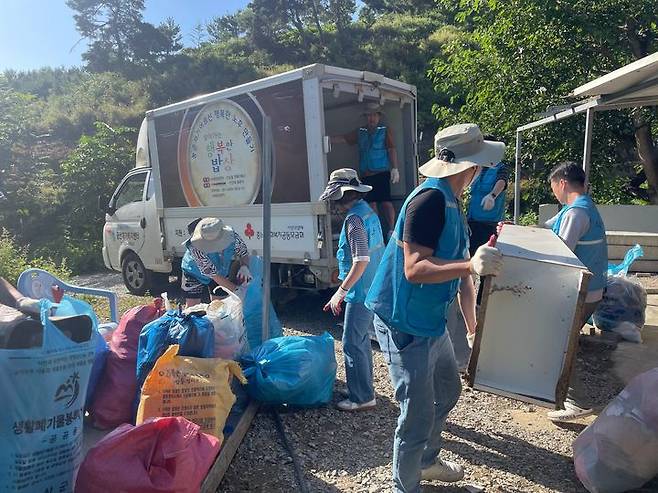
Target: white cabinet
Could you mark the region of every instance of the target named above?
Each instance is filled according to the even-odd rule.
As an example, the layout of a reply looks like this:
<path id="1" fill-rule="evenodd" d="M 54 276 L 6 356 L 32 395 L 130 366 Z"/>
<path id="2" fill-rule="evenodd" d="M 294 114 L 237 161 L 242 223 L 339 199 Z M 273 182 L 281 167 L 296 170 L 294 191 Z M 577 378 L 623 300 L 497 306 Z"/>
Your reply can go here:
<path id="1" fill-rule="evenodd" d="M 511 225 L 504 225 L 496 245 L 505 259 L 500 275 L 485 280 L 476 338 L 469 365 L 469 383 L 478 389 L 550 407 L 561 405 L 566 397 L 568 381 L 575 355 L 582 316 L 581 312 L 591 274 L 559 237 L 549 230 Z"/>

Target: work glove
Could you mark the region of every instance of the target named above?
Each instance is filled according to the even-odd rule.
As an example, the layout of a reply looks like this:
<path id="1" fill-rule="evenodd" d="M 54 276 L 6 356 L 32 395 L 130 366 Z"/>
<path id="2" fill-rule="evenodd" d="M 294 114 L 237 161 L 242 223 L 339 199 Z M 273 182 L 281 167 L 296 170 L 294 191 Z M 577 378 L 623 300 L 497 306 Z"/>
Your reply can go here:
<path id="1" fill-rule="evenodd" d="M 17 300 L 16 304 L 16 308 L 20 311 L 26 314 L 36 316 L 40 316 L 40 302 L 39 300 L 27 297 L 22 297 Z"/>
<path id="2" fill-rule="evenodd" d="M 481 245 L 476 251 L 471 260 L 470 267 L 471 272 L 478 274 L 479 276 L 496 275 L 501 271 L 503 259 L 501 254 L 497 248 L 486 245 Z"/>
<path id="3" fill-rule="evenodd" d="M 475 338 L 475 332 L 471 333 L 472 332 L 467 332 L 467 340 L 468 346 L 471 350 L 472 349 L 474 344 Z"/>
<path id="4" fill-rule="evenodd" d="M 252 274 L 247 266 L 243 265 L 239 269 L 236 277 L 240 284 L 242 284 L 250 282 L 253 278 Z"/>
<path id="5" fill-rule="evenodd" d="M 391 170 L 390 181 L 392 184 L 396 184 L 400 181 L 400 177 L 399 170 L 396 168 L 392 168 Z"/>
<path id="6" fill-rule="evenodd" d="M 334 294 L 328 303 L 324 306 L 323 311 L 331 310 L 334 316 L 340 315 L 342 308 L 342 303 L 344 299 L 348 293 L 341 285 L 338 289 Z"/>
<path id="7" fill-rule="evenodd" d="M 488 211 L 492 210 L 495 205 L 495 197 L 491 193 L 482 198 L 481 205 L 484 211 Z"/>

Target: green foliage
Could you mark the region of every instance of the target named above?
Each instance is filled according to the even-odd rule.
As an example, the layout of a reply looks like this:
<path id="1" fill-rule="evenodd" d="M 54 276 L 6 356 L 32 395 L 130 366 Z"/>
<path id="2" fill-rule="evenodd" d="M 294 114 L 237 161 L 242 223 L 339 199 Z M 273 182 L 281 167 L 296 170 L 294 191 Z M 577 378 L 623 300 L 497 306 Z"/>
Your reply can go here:
<path id="1" fill-rule="evenodd" d="M 434 59 L 430 73 L 437 91 L 447 95 L 448 103 L 436 104 L 433 111 L 441 126 L 463 121 L 477 121 L 487 132 L 496 134 L 508 143 L 508 157 L 512 157 L 516 127 L 535 119 L 548 108 L 565 104 L 563 97 L 576 87 L 640 56 L 655 44 L 655 6 L 650 2 L 609 1 L 543 2 L 536 0 L 511 0 L 506 2 L 461 0 L 456 18 L 461 33 L 445 47 L 445 57 Z M 638 161 L 633 134 L 634 128 L 632 116 L 628 111 L 602 114 L 596 118 L 592 153 L 594 197 L 605 202 L 623 203 L 632 200 L 628 184 L 636 173 L 634 164 Z M 550 194 L 545 181 L 546 172 L 536 168 L 548 168 L 562 160 L 577 160 L 582 155 L 584 120 L 581 116 L 524 133 L 522 161 L 523 210 L 533 210 Z M 634 38 L 643 47 L 639 51 L 633 48 Z M 444 0 L 439 3 L 446 6 L 455 4 Z"/>
<path id="2" fill-rule="evenodd" d="M 62 209 L 67 227 L 65 232 L 61 250 L 71 261 L 75 271 L 88 270 L 102 265 L 101 251 L 104 214 L 98 207 L 100 196 L 105 204 L 116 186 L 127 172 L 134 166 L 135 139 L 136 135 L 135 129 L 124 127 L 113 128 L 105 123 L 96 122 L 94 134 L 81 137 L 78 146 L 61 165 L 61 177 L 67 194 Z"/>
<path id="3" fill-rule="evenodd" d="M 0 233 L 0 276 L 8 281 L 15 286 L 20 273 L 29 268 L 39 268 L 47 271 L 59 278 L 63 280 L 68 280 L 71 276 L 71 272 L 65 261 L 58 263 L 47 257 L 30 257 L 28 248 L 25 246 L 20 246 L 7 230 L 3 229 Z"/>
<path id="4" fill-rule="evenodd" d="M 77 80 L 67 83 L 59 89 L 58 93 L 49 97 L 44 106 L 40 124 L 61 138 L 72 143 L 76 142 L 82 133 L 92 133 L 95 121 L 104 121 L 111 125 L 124 125 L 137 126 L 143 117 L 149 105 L 148 96 L 143 83 L 138 81 L 130 81 L 115 73 L 104 72 L 95 74 L 86 73 Z"/>

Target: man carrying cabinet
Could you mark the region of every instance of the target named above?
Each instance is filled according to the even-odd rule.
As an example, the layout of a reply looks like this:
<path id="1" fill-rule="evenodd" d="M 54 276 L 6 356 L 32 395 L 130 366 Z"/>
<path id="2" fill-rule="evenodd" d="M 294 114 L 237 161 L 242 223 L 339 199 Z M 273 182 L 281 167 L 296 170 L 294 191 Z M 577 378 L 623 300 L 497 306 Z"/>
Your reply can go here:
<path id="1" fill-rule="evenodd" d="M 475 292 L 471 276 L 474 272 L 481 276 L 496 275 L 502 266 L 502 257 L 496 248 L 482 245 L 470 259 L 468 251 L 468 232 L 458 199 L 483 168 L 488 168 L 501 161 L 505 148 L 503 143 L 485 141 L 478 126 L 473 124 L 460 124 L 441 130 L 435 136 L 435 157 L 419 169 L 427 179 L 411 193 L 404 204 L 366 300 L 366 306 L 373 310 L 377 338 L 387 361 L 390 375 L 400 410 L 394 441 L 393 466 L 394 491 L 401 493 L 419 493 L 421 480 L 458 481 L 464 476 L 462 465 L 438 458 L 441 447 L 441 434 L 448 414 L 459 398 L 461 385 L 452 345 L 446 330 L 446 313 L 451 302 L 457 296 L 468 332 L 474 334 L 476 325 L 475 306 Z"/>

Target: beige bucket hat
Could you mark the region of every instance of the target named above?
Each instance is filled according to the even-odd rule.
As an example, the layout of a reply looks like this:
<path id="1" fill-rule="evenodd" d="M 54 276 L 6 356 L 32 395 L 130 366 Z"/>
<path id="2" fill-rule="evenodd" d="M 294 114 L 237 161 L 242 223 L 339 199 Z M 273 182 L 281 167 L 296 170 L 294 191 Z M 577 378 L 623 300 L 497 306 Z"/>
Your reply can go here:
<path id="1" fill-rule="evenodd" d="M 234 237 L 233 229 L 225 225 L 221 219 L 211 217 L 207 217 L 200 220 L 196 226 L 190 239 L 193 246 L 206 253 L 219 252 L 223 250 L 233 241 Z"/>
<path id="2" fill-rule="evenodd" d="M 350 168 L 343 168 L 334 171 L 331 173 L 329 181 L 324 191 L 318 200 L 338 200 L 342 198 L 345 191 L 352 190 L 363 193 L 371 192 L 372 187 L 361 182 L 356 171 Z"/>
<path id="3" fill-rule="evenodd" d="M 505 151 L 505 144 L 501 142 L 488 141 L 484 139 L 479 125 L 469 123 L 450 126 L 437 132 L 434 138 L 434 146 L 435 156 L 418 169 L 423 176 L 441 178 L 457 174 L 474 166 L 493 167 L 503 159 Z"/>

